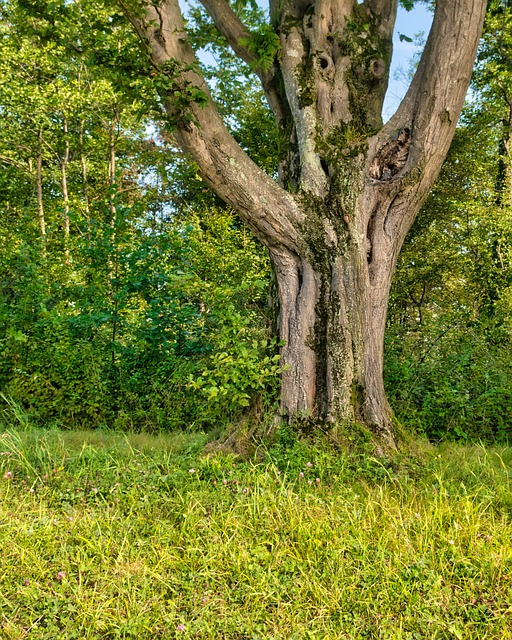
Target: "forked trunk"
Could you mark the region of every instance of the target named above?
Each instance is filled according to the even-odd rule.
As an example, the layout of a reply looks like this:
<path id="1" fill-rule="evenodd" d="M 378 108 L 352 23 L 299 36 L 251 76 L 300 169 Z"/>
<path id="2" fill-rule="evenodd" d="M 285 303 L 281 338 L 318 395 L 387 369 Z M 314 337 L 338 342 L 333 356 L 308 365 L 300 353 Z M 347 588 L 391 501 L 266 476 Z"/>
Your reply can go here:
<path id="1" fill-rule="evenodd" d="M 145 14 L 133 12 L 119 0 L 150 53 L 153 65 L 160 70 L 163 102 L 180 146 L 193 157 L 204 180 L 234 209 L 269 250 L 276 275 L 280 300 L 279 337 L 283 342 L 281 411 L 292 418 L 306 415 L 321 422 L 360 421 L 371 429 L 384 448 L 395 446 L 389 408 L 383 386 L 383 338 L 390 283 L 403 240 L 436 177 L 450 145 L 469 82 L 485 12 L 485 0 L 437 0 L 433 25 L 411 86 L 393 118 L 383 126 L 381 112 L 388 81 L 397 0 L 270 0 L 270 37 L 265 39 L 265 60 L 259 58 L 259 45 L 227 0 L 200 0 L 219 30 L 236 53 L 257 72 L 279 128 L 279 185 L 269 178 L 248 157 L 226 129 L 213 102 L 188 39 L 178 0 L 144 3 Z"/>

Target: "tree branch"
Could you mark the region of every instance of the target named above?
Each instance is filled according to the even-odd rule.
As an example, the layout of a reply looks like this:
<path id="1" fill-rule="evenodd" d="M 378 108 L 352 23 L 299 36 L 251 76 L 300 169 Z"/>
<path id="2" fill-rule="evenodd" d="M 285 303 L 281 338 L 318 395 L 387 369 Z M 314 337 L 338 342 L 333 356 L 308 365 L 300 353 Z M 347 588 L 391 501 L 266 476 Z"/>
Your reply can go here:
<path id="1" fill-rule="evenodd" d="M 2 154 L 0 154 L 0 163 L 11 166 L 15 167 L 23 172 L 27 173 L 29 175 L 33 176 L 35 172 L 31 172 L 29 168 L 22 163 L 14 159 L 9 156 Z"/>
<path id="2" fill-rule="evenodd" d="M 213 20 L 217 29 L 225 38 L 235 53 L 255 71 L 261 82 L 271 108 L 278 122 L 283 122 L 285 115 L 285 110 L 280 96 L 275 85 L 275 66 L 266 72 L 258 66 L 258 57 L 246 47 L 241 44 L 241 40 L 250 37 L 250 31 L 234 11 L 226 0 L 199 0 Z"/>
<path id="3" fill-rule="evenodd" d="M 371 11 L 378 21 L 380 29 L 380 36 L 384 39 L 392 38 L 396 17 L 398 2 L 398 0 L 366 0 L 365 4 Z"/>
<path id="4" fill-rule="evenodd" d="M 433 24 L 419 65 L 410 87 L 395 115 L 369 143 L 366 185 L 361 197 L 365 209 L 371 216 L 360 219 L 360 235 L 369 239 L 371 251 L 370 275 L 377 283 L 384 274 L 392 272 L 405 237 L 439 172 L 451 143 L 469 84 L 484 19 L 486 6 L 485 0 L 438 0 Z M 377 4 L 385 4 L 385 0 L 373 0 Z"/>
<path id="5" fill-rule="evenodd" d="M 451 142 L 469 84 L 485 15 L 486 0 L 438 0 L 431 30 L 416 73 L 408 91 L 395 115 L 386 126 L 387 132 L 407 127 L 411 130 L 412 139 L 408 165 L 415 164 L 422 155 L 423 189 L 428 190 L 438 174 Z"/>
<path id="6" fill-rule="evenodd" d="M 182 149 L 192 157 L 198 165 L 203 178 L 225 202 L 232 206 L 260 240 L 268 247 L 285 246 L 294 251 L 298 251 L 299 237 L 298 228 L 302 220 L 302 214 L 296 200 L 281 188 L 255 164 L 241 148 L 225 127 L 211 98 L 207 85 L 199 70 L 199 66 L 193 50 L 187 39 L 182 15 L 177 0 L 164 0 L 158 6 L 149 3 L 144 6 L 145 13 L 144 17 L 134 16 L 120 0 L 122 7 L 148 49 L 153 65 L 164 75 L 168 76 L 170 88 L 161 92 L 166 111 L 175 125 L 174 135 Z M 174 72 L 169 75 L 169 64 Z"/>
<path id="7" fill-rule="evenodd" d="M 250 37 L 250 31 L 230 6 L 226 0 L 199 0 L 213 20 L 215 25 L 218 30 L 225 38 L 236 54 L 249 65 L 253 67 L 257 64 L 257 59 L 256 55 L 240 44 L 240 40 Z"/>

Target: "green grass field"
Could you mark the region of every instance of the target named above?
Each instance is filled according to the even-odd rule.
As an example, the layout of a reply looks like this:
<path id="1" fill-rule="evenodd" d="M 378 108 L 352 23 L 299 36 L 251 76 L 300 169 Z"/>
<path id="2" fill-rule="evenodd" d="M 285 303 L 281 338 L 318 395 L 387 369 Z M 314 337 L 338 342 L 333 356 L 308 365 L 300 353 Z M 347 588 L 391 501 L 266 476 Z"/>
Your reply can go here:
<path id="1" fill-rule="evenodd" d="M 392 638 L 501 639 L 512 638 L 512 449 L 446 445 L 438 449 L 426 447 L 414 458 L 404 456 L 391 464 L 366 455 L 343 454 L 322 443 L 315 446 L 297 442 L 260 451 L 256 461 L 238 461 L 227 455 L 202 455 L 205 435 L 127 436 L 98 432 L 27 431 L 6 431 L 0 438 L 0 638 L 10 639 L 137 638 L 265 639 Z"/>

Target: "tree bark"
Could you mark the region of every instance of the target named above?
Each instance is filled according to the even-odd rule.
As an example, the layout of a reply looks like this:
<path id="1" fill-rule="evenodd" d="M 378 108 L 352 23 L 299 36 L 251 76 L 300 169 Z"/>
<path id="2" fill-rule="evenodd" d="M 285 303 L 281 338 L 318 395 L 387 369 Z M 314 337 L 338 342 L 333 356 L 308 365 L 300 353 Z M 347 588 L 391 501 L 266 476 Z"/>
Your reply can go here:
<path id="1" fill-rule="evenodd" d="M 299 0 L 270 1 L 271 22 L 282 47 L 271 69 L 258 72 L 280 129 L 280 186 L 258 169 L 227 132 L 213 104 L 189 42 L 183 36 L 185 29 L 177 0 L 165 0 L 157 5 L 147 3 L 145 17 L 127 12 L 149 53 L 152 63 L 169 82 L 162 96 L 179 145 L 195 159 L 206 182 L 235 210 L 269 250 L 276 275 L 280 303 L 279 334 L 283 342 L 281 412 L 293 419 L 303 416 L 325 423 L 360 421 L 370 429 L 384 448 L 395 446 L 391 412 L 383 386 L 383 341 L 389 290 L 399 251 L 418 211 L 438 173 L 450 145 L 469 82 L 485 12 L 485 0 L 438 0 L 429 38 L 410 89 L 393 118 L 382 127 L 381 112 L 387 86 L 397 2 L 393 0 Z M 201 0 L 217 26 L 239 56 L 258 67 L 250 48 L 244 48 L 239 37 L 248 33 L 226 0 Z"/>
<path id="2" fill-rule="evenodd" d="M 70 221 L 69 212 L 69 198 L 67 178 L 67 169 L 69 162 L 70 149 L 68 133 L 68 123 L 66 118 L 64 118 L 63 123 L 64 151 L 63 155 L 60 160 L 62 194 L 63 200 L 63 217 L 64 239 L 64 247 L 66 262 L 69 262 L 70 255 L 69 250 Z"/>
<path id="3" fill-rule="evenodd" d="M 116 204 L 115 200 L 116 180 L 116 129 L 119 119 L 118 109 L 116 109 L 112 120 L 109 127 L 109 207 L 111 216 L 110 221 L 111 226 L 115 226 L 116 214 Z"/>
<path id="4" fill-rule="evenodd" d="M 89 202 L 87 168 L 86 157 L 84 151 L 84 138 L 83 140 L 85 121 L 82 119 L 80 123 L 79 140 L 79 148 L 81 169 L 82 192 L 84 203 L 84 208 L 87 220 L 89 222 Z"/>
<path id="5" fill-rule="evenodd" d="M 35 177 L 36 185 L 36 192 L 37 210 L 41 237 L 43 258 L 46 254 L 46 225 L 43 198 L 42 175 L 42 132 L 39 131 L 38 136 L 39 146 L 36 158 L 36 173 Z"/>
<path id="6" fill-rule="evenodd" d="M 358 421 L 370 427 L 388 444 L 392 443 L 391 411 L 386 398 L 382 379 L 383 343 L 389 282 L 369 283 L 366 266 L 356 250 L 321 264 L 314 264 L 287 253 L 273 254 L 273 262 L 277 276 L 281 305 L 279 321 L 280 335 L 285 342 L 282 352 L 283 374 L 281 400 L 282 413 L 289 416 L 307 416 L 329 423 Z"/>

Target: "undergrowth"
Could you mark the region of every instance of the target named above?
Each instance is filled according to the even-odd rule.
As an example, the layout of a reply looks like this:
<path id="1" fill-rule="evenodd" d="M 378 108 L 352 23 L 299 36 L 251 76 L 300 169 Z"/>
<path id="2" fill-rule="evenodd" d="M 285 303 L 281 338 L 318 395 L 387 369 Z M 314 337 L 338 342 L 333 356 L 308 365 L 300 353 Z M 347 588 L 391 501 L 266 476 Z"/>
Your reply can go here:
<path id="1" fill-rule="evenodd" d="M 4 432 L 0 440 L 0 637 L 8 639 L 222 638 L 235 640 L 361 638 L 498 639 L 512 637 L 511 449 L 455 445 L 427 448 L 415 459 L 405 456 L 389 463 L 366 454 L 344 454 L 321 442 L 314 445 L 282 438 L 252 460 L 239 460 L 228 454 L 201 455 L 207 437 L 201 434 L 154 436 L 91 432 L 38 431 L 28 428 Z"/>

